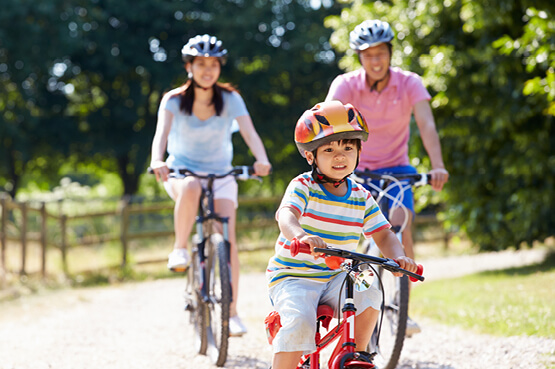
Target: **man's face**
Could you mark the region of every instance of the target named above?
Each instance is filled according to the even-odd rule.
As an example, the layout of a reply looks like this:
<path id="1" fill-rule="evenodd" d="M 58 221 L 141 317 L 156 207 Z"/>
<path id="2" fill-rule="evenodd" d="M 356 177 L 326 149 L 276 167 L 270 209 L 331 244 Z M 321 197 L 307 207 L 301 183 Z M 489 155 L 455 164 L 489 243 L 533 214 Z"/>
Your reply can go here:
<path id="1" fill-rule="evenodd" d="M 390 57 L 391 57 L 389 48 L 387 44 L 384 43 L 368 48 L 360 52 L 360 61 L 370 80 L 375 81 L 381 80 L 386 76 L 388 69 L 390 65 Z"/>

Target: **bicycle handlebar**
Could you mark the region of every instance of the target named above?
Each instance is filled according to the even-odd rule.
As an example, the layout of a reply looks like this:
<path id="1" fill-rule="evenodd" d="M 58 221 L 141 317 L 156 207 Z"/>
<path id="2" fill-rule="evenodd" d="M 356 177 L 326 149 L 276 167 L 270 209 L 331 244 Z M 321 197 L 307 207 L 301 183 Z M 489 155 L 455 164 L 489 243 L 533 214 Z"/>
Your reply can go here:
<path id="1" fill-rule="evenodd" d="M 411 185 L 420 186 L 425 185 L 430 183 L 431 179 L 431 174 L 427 173 L 402 173 L 394 174 L 396 173 L 388 174 L 374 172 L 367 170 L 362 171 L 358 170 L 354 170 L 354 175 L 360 178 L 361 177 L 377 180 L 388 179 L 388 177 L 392 177 L 398 180 L 409 180 Z"/>
<path id="2" fill-rule="evenodd" d="M 425 277 L 422 276 L 423 270 L 423 266 L 419 264 L 418 265 L 416 274 L 401 268 L 396 260 L 387 258 L 383 258 L 349 251 L 335 248 L 319 248 L 315 247 L 313 251 L 325 254 L 324 258 L 325 258 L 326 265 L 332 269 L 337 269 L 343 262 L 346 259 L 356 260 L 363 263 L 369 263 L 378 265 L 393 273 L 401 273 L 409 276 L 409 279 L 414 282 L 419 281 L 424 281 Z M 294 238 L 289 249 L 292 256 L 296 256 L 299 252 L 310 253 L 310 246 L 306 243 L 301 242 Z"/>
<path id="3" fill-rule="evenodd" d="M 226 173 L 218 175 L 214 174 L 208 174 L 204 175 L 198 174 L 188 169 L 180 169 L 176 170 L 172 168 L 169 168 L 170 173 L 178 173 L 185 176 L 193 176 L 200 179 L 209 179 L 207 178 L 219 179 L 231 175 L 235 176 L 237 179 L 242 180 L 254 179 L 261 180 L 259 176 L 254 175 L 255 171 L 252 166 L 236 166 Z M 146 170 L 150 174 L 154 174 L 154 170 L 150 167 Z"/>

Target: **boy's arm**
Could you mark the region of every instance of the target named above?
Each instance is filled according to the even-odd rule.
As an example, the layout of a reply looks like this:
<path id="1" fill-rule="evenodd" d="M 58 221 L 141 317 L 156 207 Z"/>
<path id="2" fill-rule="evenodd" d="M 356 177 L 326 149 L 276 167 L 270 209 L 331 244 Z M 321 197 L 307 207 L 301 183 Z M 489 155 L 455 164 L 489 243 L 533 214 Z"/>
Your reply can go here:
<path id="1" fill-rule="evenodd" d="M 325 248 L 326 246 L 325 242 L 320 237 L 307 234 L 300 225 L 299 220 L 301 214 L 295 208 L 286 206 L 279 210 L 277 217 L 279 228 L 281 232 L 288 240 L 292 240 L 295 238 L 301 242 L 309 244 L 312 250 L 314 247 Z M 316 253 L 312 252 L 313 256 L 317 257 L 321 256 L 321 253 Z"/>
<path id="2" fill-rule="evenodd" d="M 400 267 L 409 271 L 413 272 L 417 272 L 417 266 L 415 262 L 410 258 L 405 255 L 404 249 L 402 245 L 394 233 L 389 229 L 384 229 L 379 231 L 372 234 L 372 237 L 378 246 L 382 253 L 386 258 L 395 259 L 398 263 Z"/>

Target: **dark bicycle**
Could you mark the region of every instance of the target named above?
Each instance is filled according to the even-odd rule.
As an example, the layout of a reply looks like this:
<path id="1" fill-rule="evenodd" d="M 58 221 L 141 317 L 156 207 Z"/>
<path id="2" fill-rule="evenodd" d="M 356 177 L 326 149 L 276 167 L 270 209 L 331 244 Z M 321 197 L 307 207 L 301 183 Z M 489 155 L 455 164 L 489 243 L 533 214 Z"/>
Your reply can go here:
<path id="1" fill-rule="evenodd" d="M 380 274 L 384 296 L 382 311 L 385 315 L 381 325 L 376 328 L 371 341 L 368 350 L 377 352 L 374 362 L 381 369 L 393 369 L 397 366 L 403 346 L 406 333 L 409 304 L 409 279 L 405 276 L 398 278 L 389 273 L 384 273 L 383 269 L 379 269 L 378 273 Z M 386 174 L 367 171 L 355 171 L 353 178 L 358 182 L 367 184 L 383 214 L 389 219 L 389 215 L 398 208 L 405 212 L 404 223 L 399 225 L 392 225 L 392 229 L 402 244 L 402 232 L 407 226 L 410 210 L 403 205 L 403 194 L 406 189 L 425 185 L 429 183 L 430 175 L 418 173 L 412 174 Z M 380 252 L 373 240 L 369 238 L 363 245 L 362 251 L 366 254 L 380 257 Z M 400 191 L 394 197 L 390 192 L 396 188 Z"/>
<path id="2" fill-rule="evenodd" d="M 219 215 L 215 212 L 213 184 L 216 179 L 232 176 L 240 180 L 254 179 L 261 180 L 258 176 L 254 176 L 254 168 L 246 166 L 237 166 L 228 172 L 220 175 L 212 174 L 201 175 L 187 169 L 181 169 L 177 171 L 171 171 L 170 176 L 176 178 L 192 176 L 205 181 L 202 187 L 198 213 L 196 220 L 196 233 L 192 236 L 191 263 L 187 270 L 187 282 L 185 292 L 185 310 L 190 313 L 190 321 L 194 328 L 195 334 L 195 347 L 198 353 L 204 355 L 208 354 L 216 366 L 223 366 L 227 359 L 229 332 L 230 305 L 232 301 L 232 293 L 228 218 Z"/>

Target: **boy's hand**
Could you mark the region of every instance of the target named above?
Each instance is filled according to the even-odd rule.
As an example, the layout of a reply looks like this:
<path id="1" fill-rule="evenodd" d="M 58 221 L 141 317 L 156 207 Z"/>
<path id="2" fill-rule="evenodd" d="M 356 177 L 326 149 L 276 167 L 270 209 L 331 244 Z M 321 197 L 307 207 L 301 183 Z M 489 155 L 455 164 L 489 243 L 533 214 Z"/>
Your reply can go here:
<path id="1" fill-rule="evenodd" d="M 415 261 L 408 257 L 404 256 L 400 256 L 395 259 L 395 260 L 399 265 L 401 268 L 411 272 L 416 273 L 418 268 L 417 263 L 416 265 Z M 393 273 L 395 276 L 400 277 L 404 274 L 401 273 Z"/>
<path id="2" fill-rule="evenodd" d="M 310 247 L 312 257 L 313 256 L 316 258 L 323 257 L 324 253 L 314 252 L 314 247 L 321 248 L 327 248 L 327 245 L 320 237 L 312 235 L 306 235 L 298 239 L 299 241 L 308 244 Z"/>

